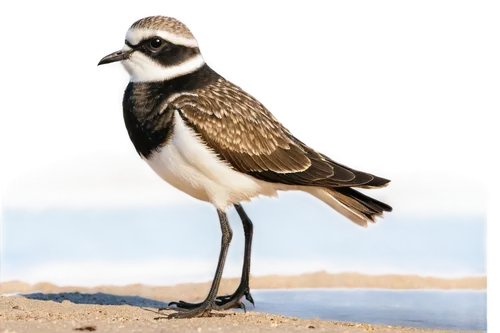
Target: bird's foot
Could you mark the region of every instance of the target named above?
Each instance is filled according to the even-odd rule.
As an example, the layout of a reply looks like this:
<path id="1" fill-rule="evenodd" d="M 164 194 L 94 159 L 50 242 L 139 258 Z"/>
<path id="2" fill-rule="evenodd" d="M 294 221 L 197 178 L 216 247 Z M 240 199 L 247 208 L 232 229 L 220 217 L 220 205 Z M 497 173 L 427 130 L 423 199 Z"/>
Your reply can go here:
<path id="1" fill-rule="evenodd" d="M 176 318 L 178 319 L 183 318 L 208 317 L 212 315 L 211 310 L 223 310 L 212 300 L 206 300 L 200 303 L 188 303 L 183 301 L 175 302 L 170 302 L 167 308 L 159 308 L 158 311 L 167 310 L 175 310 L 176 312 L 169 315 L 165 317 L 159 317 L 169 319 Z M 172 307 L 173 304 L 176 307 Z"/>
<path id="2" fill-rule="evenodd" d="M 215 300 L 214 309 L 217 310 L 225 310 L 233 308 L 238 308 L 243 309 L 246 313 L 246 307 L 242 301 L 243 296 L 254 306 L 255 306 L 254 300 L 250 293 L 249 286 L 243 287 L 240 285 L 233 295 L 218 296 Z M 190 303 L 181 300 L 177 302 L 171 302 L 168 304 L 168 308 L 160 308 L 158 311 L 174 309 L 191 310 L 196 309 L 202 307 L 205 302 L 199 303 Z"/>
<path id="3" fill-rule="evenodd" d="M 233 308 L 242 308 L 246 313 L 246 308 L 242 300 L 244 296 L 248 302 L 249 301 L 254 307 L 255 305 L 252 295 L 250 294 L 250 290 L 248 286 L 242 286 L 240 285 L 236 291 L 232 295 L 220 296 L 216 298 L 216 303 L 221 309 L 225 310 Z"/>

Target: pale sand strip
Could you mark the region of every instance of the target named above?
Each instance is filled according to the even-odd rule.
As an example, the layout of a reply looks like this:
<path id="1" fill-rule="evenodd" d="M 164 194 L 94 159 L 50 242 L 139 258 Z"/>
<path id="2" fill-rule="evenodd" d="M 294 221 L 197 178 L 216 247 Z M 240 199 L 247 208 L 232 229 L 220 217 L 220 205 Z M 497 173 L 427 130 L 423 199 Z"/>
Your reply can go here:
<path id="1" fill-rule="evenodd" d="M 394 289 L 469 289 L 484 290 L 487 286 L 487 277 L 470 277 L 458 279 L 448 279 L 428 277 L 422 277 L 414 275 L 365 275 L 357 273 L 330 274 L 325 272 L 314 273 L 295 276 L 274 276 L 252 277 L 250 285 L 252 289 L 314 288 L 371 288 Z M 179 299 L 190 300 L 200 300 L 207 294 L 211 282 L 199 283 L 188 283 L 171 286 L 150 286 L 139 284 L 124 286 L 102 286 L 89 288 L 85 287 L 67 286 L 61 287 L 46 283 L 40 283 L 32 285 L 16 281 L 0 283 L 0 295 L 17 292 L 26 293 L 37 291 L 45 293 L 53 293 L 77 291 L 88 293 L 100 292 L 117 295 L 131 295 L 160 300 L 175 300 Z M 239 279 L 223 279 L 219 294 L 231 294 L 239 284 Z"/>
<path id="2" fill-rule="evenodd" d="M 232 313 L 224 317 L 201 318 L 185 320 L 153 320 L 157 315 L 153 308 L 125 305 L 101 305 L 105 304 L 123 304 L 120 295 L 132 295 L 146 298 L 137 298 L 135 304 L 153 306 L 144 299 L 167 301 L 182 299 L 196 301 L 204 298 L 210 286 L 210 281 L 188 282 L 166 285 L 156 285 L 140 283 L 122 284 L 102 284 L 86 286 L 80 285 L 58 285 L 54 283 L 41 281 L 33 283 L 21 280 L 0 281 L 0 323 L 0 332 L 37 332 L 41 333 L 74 332 L 75 327 L 96 326 L 96 332 L 204 332 L 212 331 L 221 332 L 315 332 L 354 333 L 370 331 L 385 333 L 408 332 L 449 332 L 444 331 L 350 323 L 344 323 L 322 320 L 307 320 L 255 312 L 241 313 Z M 487 275 L 455 276 L 448 277 L 431 275 L 392 273 L 371 274 L 355 271 L 331 272 L 324 270 L 318 270 L 297 274 L 268 274 L 251 276 L 251 289 L 271 289 L 334 288 L 434 290 L 487 290 Z M 219 294 L 227 294 L 233 292 L 238 283 L 238 278 L 229 277 L 223 279 Z M 22 296 L 15 296 L 7 294 L 41 292 L 47 300 L 28 299 Z"/>

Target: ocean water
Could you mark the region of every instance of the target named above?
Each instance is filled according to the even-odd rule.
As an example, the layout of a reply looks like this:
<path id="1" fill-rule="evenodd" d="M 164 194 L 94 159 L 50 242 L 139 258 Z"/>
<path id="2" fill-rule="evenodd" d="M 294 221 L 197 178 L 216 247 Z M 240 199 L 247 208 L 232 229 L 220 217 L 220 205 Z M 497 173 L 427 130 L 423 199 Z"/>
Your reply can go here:
<path id="1" fill-rule="evenodd" d="M 413 327 L 455 330 L 469 330 L 486 331 L 487 327 L 486 313 L 487 309 L 487 296 L 486 291 L 473 291 L 407 290 L 353 289 L 303 289 L 299 290 L 253 290 L 252 294 L 256 303 L 255 311 L 272 313 L 303 318 L 316 318 L 328 320 L 369 323 L 374 324 L 409 326 Z"/>

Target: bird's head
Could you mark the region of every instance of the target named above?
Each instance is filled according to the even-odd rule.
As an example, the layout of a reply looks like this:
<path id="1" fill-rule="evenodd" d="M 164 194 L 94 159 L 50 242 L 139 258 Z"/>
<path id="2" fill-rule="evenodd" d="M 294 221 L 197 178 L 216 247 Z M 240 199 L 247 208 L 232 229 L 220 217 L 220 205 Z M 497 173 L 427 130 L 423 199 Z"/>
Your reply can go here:
<path id="1" fill-rule="evenodd" d="M 132 82 L 149 82 L 169 80 L 195 71 L 205 64 L 196 40 L 189 30 L 184 24 L 173 18 L 161 16 L 153 16 L 144 18 L 134 23 L 127 32 L 123 49 L 112 53 L 101 59 L 98 65 L 121 61 L 130 76 Z"/>

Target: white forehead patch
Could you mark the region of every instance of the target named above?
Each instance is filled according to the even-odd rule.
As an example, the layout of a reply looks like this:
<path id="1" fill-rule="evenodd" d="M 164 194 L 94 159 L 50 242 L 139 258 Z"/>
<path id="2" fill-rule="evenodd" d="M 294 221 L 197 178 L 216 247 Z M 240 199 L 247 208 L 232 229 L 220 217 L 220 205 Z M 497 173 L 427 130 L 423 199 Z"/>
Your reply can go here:
<path id="1" fill-rule="evenodd" d="M 121 61 L 127 71 L 130 75 L 130 82 L 153 82 L 169 80 L 191 73 L 202 67 L 205 63 L 201 54 L 197 54 L 190 58 L 185 60 L 181 63 L 165 67 L 158 63 L 157 63 L 147 56 L 140 52 L 134 51 L 128 59 Z"/>
<path id="2" fill-rule="evenodd" d="M 155 30 L 140 28 L 132 28 L 128 30 L 126 36 L 126 40 L 133 45 L 139 44 L 142 40 L 157 36 L 165 40 L 174 44 L 189 47 L 198 47 L 197 41 L 193 38 L 189 38 L 172 33 L 167 31 L 161 30 Z"/>

